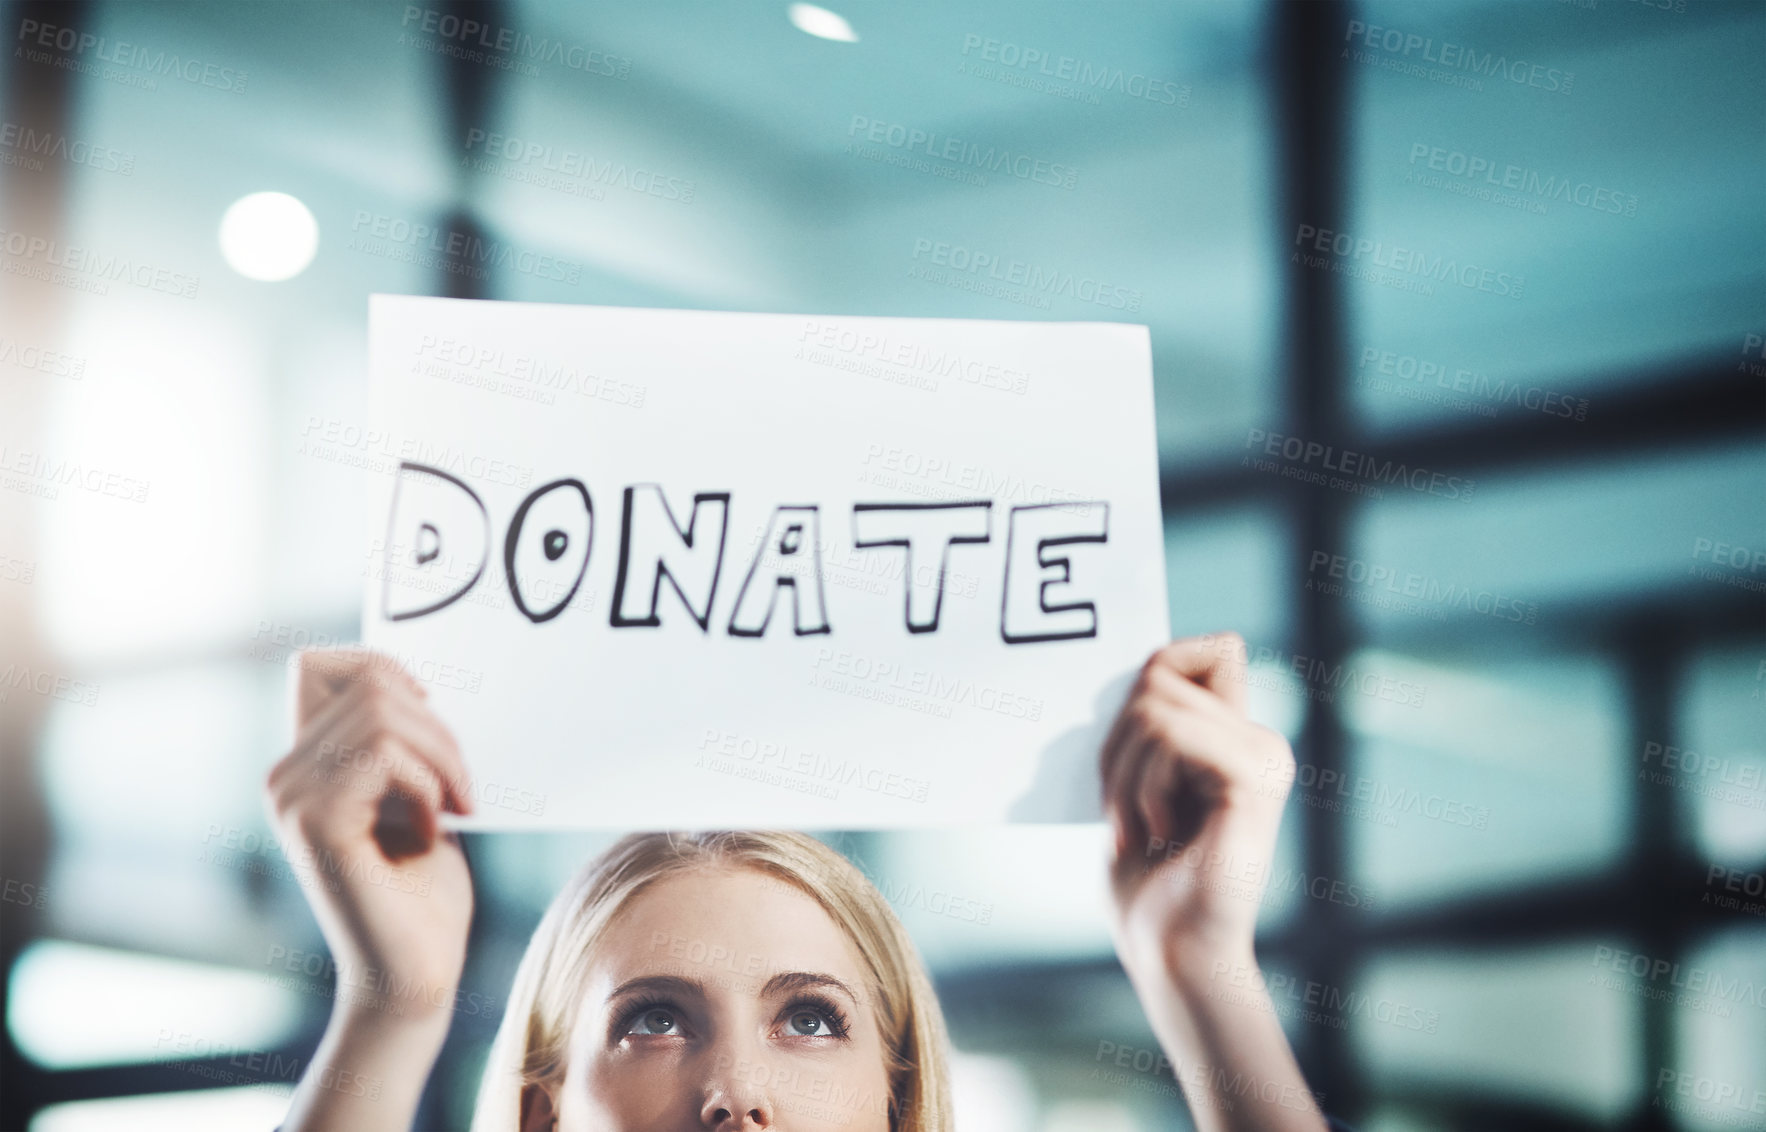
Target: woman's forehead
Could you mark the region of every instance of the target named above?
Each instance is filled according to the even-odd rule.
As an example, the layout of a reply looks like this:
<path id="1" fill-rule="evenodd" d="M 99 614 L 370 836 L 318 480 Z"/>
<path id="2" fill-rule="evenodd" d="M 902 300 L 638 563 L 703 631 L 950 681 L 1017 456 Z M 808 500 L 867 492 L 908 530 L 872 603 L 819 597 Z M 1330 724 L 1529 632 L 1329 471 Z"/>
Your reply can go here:
<path id="1" fill-rule="evenodd" d="M 749 868 L 707 867 L 676 873 L 652 883 L 630 899 L 603 933 L 590 962 L 590 994 L 602 998 L 627 981 L 661 974 L 702 981 L 753 981 L 756 988 L 783 971 L 829 974 L 861 993 L 863 962 L 853 942 L 820 904 L 796 886 L 773 875 Z"/>

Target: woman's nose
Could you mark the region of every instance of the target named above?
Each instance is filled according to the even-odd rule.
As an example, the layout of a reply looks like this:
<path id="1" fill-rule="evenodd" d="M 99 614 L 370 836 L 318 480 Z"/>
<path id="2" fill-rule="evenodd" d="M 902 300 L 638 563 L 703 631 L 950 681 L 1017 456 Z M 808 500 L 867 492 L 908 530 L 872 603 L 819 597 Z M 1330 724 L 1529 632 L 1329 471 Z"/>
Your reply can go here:
<path id="1" fill-rule="evenodd" d="M 710 1072 L 701 1112 L 702 1126 L 711 1132 L 752 1132 L 775 1127 L 776 1107 L 772 1097 L 772 1074 L 768 1067 L 749 1051 L 725 1045 L 711 1052 Z"/>

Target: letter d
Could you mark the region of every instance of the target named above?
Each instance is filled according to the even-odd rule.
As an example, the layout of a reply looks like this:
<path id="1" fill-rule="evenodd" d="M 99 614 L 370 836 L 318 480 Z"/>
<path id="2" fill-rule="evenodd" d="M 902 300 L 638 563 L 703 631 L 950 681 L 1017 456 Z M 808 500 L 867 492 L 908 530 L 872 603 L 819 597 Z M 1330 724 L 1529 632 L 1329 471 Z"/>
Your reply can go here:
<path id="1" fill-rule="evenodd" d="M 445 608 L 469 592 L 483 574 L 490 545 L 490 521 L 480 496 L 466 483 L 442 470 L 402 461 L 395 486 L 387 532 L 382 593 L 382 616 L 392 621 L 418 618 Z M 430 579 L 465 578 L 461 584 L 437 598 L 438 589 Z"/>

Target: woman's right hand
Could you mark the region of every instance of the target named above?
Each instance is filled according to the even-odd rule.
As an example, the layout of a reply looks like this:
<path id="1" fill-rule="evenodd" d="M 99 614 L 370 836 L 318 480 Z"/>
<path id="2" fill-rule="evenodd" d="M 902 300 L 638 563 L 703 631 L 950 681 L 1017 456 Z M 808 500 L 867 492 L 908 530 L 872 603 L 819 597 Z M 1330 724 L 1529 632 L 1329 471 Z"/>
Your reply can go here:
<path id="1" fill-rule="evenodd" d="M 456 836 L 439 830 L 440 812 L 472 812 L 466 772 L 458 744 L 426 703 L 426 691 L 392 659 L 363 649 L 305 651 L 298 658 L 297 726 L 293 747 L 270 771 L 265 794 L 276 828 L 330 949 L 337 971 L 335 1018 L 365 1018 L 378 1033 L 416 1028 L 445 1035 L 462 971 L 473 898 L 468 867 Z"/>

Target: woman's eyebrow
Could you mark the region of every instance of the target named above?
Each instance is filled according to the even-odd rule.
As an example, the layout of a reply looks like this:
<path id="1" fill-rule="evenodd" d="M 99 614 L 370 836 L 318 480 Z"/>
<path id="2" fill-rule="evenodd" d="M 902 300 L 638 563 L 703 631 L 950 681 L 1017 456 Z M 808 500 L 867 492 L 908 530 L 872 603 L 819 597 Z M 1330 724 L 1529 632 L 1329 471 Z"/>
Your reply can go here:
<path id="1" fill-rule="evenodd" d="M 656 975 L 635 978 L 620 984 L 609 993 L 608 1000 L 639 992 L 676 993 L 703 997 L 704 987 L 699 981 L 673 975 Z"/>
<path id="2" fill-rule="evenodd" d="M 771 977 L 761 990 L 764 997 L 780 996 L 812 988 L 828 988 L 840 992 L 856 1005 L 861 1001 L 846 983 L 831 975 L 813 972 L 794 971 L 778 973 Z"/>

